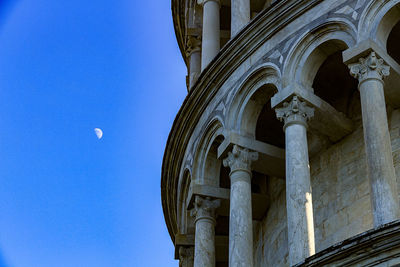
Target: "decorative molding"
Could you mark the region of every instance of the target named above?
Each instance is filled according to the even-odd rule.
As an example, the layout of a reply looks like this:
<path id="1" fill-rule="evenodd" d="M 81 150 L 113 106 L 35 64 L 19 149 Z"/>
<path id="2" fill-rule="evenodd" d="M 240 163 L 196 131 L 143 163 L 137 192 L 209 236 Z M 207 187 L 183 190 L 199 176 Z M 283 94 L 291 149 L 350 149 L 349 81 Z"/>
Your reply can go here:
<path id="1" fill-rule="evenodd" d="M 190 57 L 192 53 L 196 52 L 200 52 L 201 48 L 201 38 L 202 37 L 198 36 L 191 35 L 187 37 L 186 44 L 186 48 L 185 52 L 187 57 Z"/>
<path id="2" fill-rule="evenodd" d="M 295 94 L 290 102 L 284 102 L 282 108 L 275 109 L 277 118 L 285 123 L 284 128 L 292 124 L 302 124 L 307 127 L 307 121 L 314 116 L 314 108 L 307 106 L 307 103 L 300 100 Z"/>
<path id="3" fill-rule="evenodd" d="M 249 151 L 249 149 L 244 148 L 237 145 L 234 145 L 232 150 L 233 151 L 228 153 L 228 157 L 223 160 L 223 164 L 225 167 L 229 167 L 231 171 L 231 173 L 238 170 L 243 170 L 249 172 L 251 172 L 251 164 L 252 162 L 257 160 L 258 158 L 258 152 L 253 152 Z"/>
<path id="4" fill-rule="evenodd" d="M 390 72 L 390 67 L 386 64 L 382 58 L 377 57 L 375 52 L 371 52 L 368 57 L 364 58 L 360 58 L 358 63 L 349 64 L 350 72 L 352 76 L 358 79 L 360 83 L 366 80 L 371 79 L 377 79 L 383 81 L 384 77 L 389 76 Z"/>

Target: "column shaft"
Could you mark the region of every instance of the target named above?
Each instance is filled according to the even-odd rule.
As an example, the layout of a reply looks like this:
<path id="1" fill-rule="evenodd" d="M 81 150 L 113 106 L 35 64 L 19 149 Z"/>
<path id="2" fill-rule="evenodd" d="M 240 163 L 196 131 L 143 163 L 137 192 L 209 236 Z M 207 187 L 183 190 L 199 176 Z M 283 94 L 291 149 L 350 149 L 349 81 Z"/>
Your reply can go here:
<path id="1" fill-rule="evenodd" d="M 201 59 L 200 50 L 195 50 L 197 51 L 193 51 L 190 55 L 189 75 L 189 91 L 193 86 L 196 81 L 201 71 Z"/>
<path id="2" fill-rule="evenodd" d="M 195 250 L 194 267 L 211 267 L 215 266 L 215 222 L 209 219 L 203 218 L 196 221 L 195 232 L 196 230 L 195 245 Z"/>
<path id="3" fill-rule="evenodd" d="M 251 181 L 251 162 L 258 159 L 258 154 L 255 152 L 250 152 L 248 150 L 235 145 L 231 153 L 230 151 L 228 157 L 223 161 L 225 166 L 229 166 L 231 171 L 230 174 L 231 183 L 230 202 L 229 240 L 229 266 L 252 267 L 253 265 L 253 240 L 252 217 Z"/>
<path id="4" fill-rule="evenodd" d="M 220 204 L 220 200 L 212 200 L 198 196 L 196 196 L 195 201 L 195 207 L 192 213 L 195 217 L 195 248 L 194 263 L 194 267 L 215 267 L 215 226 L 216 222 L 215 217 L 215 210 Z"/>
<path id="5" fill-rule="evenodd" d="M 391 144 L 387 120 L 386 110 L 382 83 L 375 80 L 364 81 L 360 86 L 360 90 L 363 122 L 365 146 L 369 176 L 372 193 L 372 203 L 375 227 L 397 219 L 399 210 L 395 172 L 393 164 Z"/>
<path id="6" fill-rule="evenodd" d="M 299 124 L 288 125 L 285 131 L 286 147 L 286 188 L 288 235 L 288 245 L 291 265 L 296 264 L 302 260 L 315 253 L 312 200 L 309 165 L 306 126 Z"/>
<path id="7" fill-rule="evenodd" d="M 277 117 L 285 122 L 284 129 L 285 129 L 286 163 L 286 196 L 288 237 L 289 259 L 291 266 L 296 264 L 315 253 L 314 229 L 311 186 L 310 177 L 307 136 L 307 120 L 313 116 L 314 110 L 306 105 L 306 103 L 299 100 L 297 96 L 294 96 L 290 103 L 285 102 L 282 108 L 276 109 Z"/>
<path id="8" fill-rule="evenodd" d="M 371 200 L 373 209 L 374 225 L 376 227 L 394 220 L 399 217 L 399 207 L 395 172 L 393 164 L 392 151 L 388 126 L 383 88 L 383 77 L 389 75 L 389 67 L 385 65 L 382 59 L 378 59 L 373 51 L 366 59 L 361 58 L 360 63 L 350 64 L 351 74 L 360 80 L 359 86 L 361 101 L 364 138 L 367 162 L 367 166 L 371 189 Z"/>
<path id="9" fill-rule="evenodd" d="M 201 66 L 201 70 L 204 70 L 206 66 L 210 63 L 215 56 L 216 56 L 220 49 L 220 5 L 219 0 L 203 0 L 203 20 L 202 43 L 202 51 Z"/>
<path id="10" fill-rule="evenodd" d="M 243 27 L 249 23 L 250 19 L 250 0 L 231 0 L 231 35 L 232 37 L 236 35 Z"/>
<path id="11" fill-rule="evenodd" d="M 230 174 L 231 183 L 230 202 L 230 214 L 229 237 L 229 266 L 253 266 L 253 241 L 252 218 L 251 186 L 251 175 L 245 171 L 238 170 Z"/>

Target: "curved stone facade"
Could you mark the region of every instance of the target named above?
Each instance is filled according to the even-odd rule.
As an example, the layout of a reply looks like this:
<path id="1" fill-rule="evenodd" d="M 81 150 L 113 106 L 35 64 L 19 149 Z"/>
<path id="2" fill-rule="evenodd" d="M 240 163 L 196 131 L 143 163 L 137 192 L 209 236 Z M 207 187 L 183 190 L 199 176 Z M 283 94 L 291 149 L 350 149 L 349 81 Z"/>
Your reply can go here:
<path id="1" fill-rule="evenodd" d="M 172 9 L 177 39 L 188 69 L 187 83 L 188 94 L 172 126 L 163 160 L 161 187 L 163 210 L 168 229 L 176 248 L 175 257 L 180 260 L 180 266 L 335 266 L 390 266 L 400 263 L 399 205 L 400 165 L 400 0 L 305 0 L 172 0 Z"/>

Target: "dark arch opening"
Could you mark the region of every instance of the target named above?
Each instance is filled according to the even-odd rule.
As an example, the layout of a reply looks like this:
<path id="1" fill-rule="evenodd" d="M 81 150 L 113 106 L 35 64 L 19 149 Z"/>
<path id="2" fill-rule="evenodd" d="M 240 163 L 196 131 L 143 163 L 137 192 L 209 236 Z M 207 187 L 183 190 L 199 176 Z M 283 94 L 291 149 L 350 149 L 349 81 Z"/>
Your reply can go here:
<path id="1" fill-rule="evenodd" d="M 214 186 L 218 186 L 219 183 L 220 185 L 220 179 L 221 181 L 220 175 L 218 176 L 222 167 L 222 162 L 217 156 L 217 152 L 218 148 L 222 142 L 223 142 L 224 138 L 221 134 L 215 138 L 207 154 L 203 172 L 204 178 L 204 182 L 207 184 Z"/>
<path id="2" fill-rule="evenodd" d="M 390 33 L 387 40 L 387 51 L 390 56 L 399 64 L 400 64 L 400 22 L 398 22 L 393 28 Z"/>
<path id="3" fill-rule="evenodd" d="M 343 113 L 350 118 L 355 119 L 361 118 L 361 112 L 360 99 L 358 91 L 358 81 L 350 75 L 348 67 L 343 63 L 342 50 L 340 50 L 333 53 L 327 57 L 318 70 L 312 85 L 315 94 L 330 104 L 337 110 Z"/>
<path id="4" fill-rule="evenodd" d="M 276 113 L 271 107 L 271 100 L 269 99 L 262 109 L 257 120 L 256 133 L 256 140 L 264 142 L 281 148 L 285 148 L 285 138 L 283 130 L 283 122 L 279 121 L 276 117 Z"/>

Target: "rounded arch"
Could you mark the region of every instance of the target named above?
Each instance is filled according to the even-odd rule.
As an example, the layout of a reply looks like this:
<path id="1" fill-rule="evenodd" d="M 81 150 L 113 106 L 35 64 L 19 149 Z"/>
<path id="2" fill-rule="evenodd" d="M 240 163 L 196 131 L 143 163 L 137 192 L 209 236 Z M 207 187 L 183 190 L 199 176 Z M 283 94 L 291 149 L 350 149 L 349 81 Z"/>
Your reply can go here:
<path id="1" fill-rule="evenodd" d="M 358 32 L 357 41 L 360 42 L 367 39 L 371 39 L 378 43 L 384 48 L 386 48 L 386 43 L 389 35 L 394 26 L 400 21 L 400 0 L 385 0 L 383 1 L 372 1 L 365 9 L 361 15 L 360 20 L 358 26 Z"/>
<path id="2" fill-rule="evenodd" d="M 219 186 L 219 174 L 221 165 L 221 161 L 217 157 L 217 151 L 218 147 L 224 139 L 224 128 L 221 117 L 213 117 L 207 125 L 204 130 L 199 145 L 196 149 L 195 158 L 193 165 L 193 176 L 197 183 L 202 184 L 206 184 L 214 186 Z"/>
<path id="3" fill-rule="evenodd" d="M 257 68 L 243 79 L 243 82 L 241 83 L 237 92 L 233 97 L 232 103 L 229 107 L 227 115 L 227 127 L 232 130 L 244 136 L 247 136 L 255 138 L 257 121 L 262 110 L 265 105 L 275 93 L 281 89 L 280 79 L 281 75 L 278 67 L 271 63 L 266 63 Z"/>
<path id="4" fill-rule="evenodd" d="M 177 212 L 177 219 L 178 229 L 179 233 L 187 233 L 188 231 L 188 221 L 189 217 L 190 217 L 186 208 L 186 202 L 191 182 L 191 173 L 189 169 L 185 168 L 178 183 L 178 191 Z"/>
<path id="5" fill-rule="evenodd" d="M 312 84 L 316 75 L 318 70 L 328 56 L 338 51 L 342 51 L 353 46 L 356 42 L 356 31 L 354 25 L 346 19 L 340 18 L 333 18 L 304 34 L 296 44 L 292 47 L 284 64 L 283 73 L 283 80 L 282 82 L 284 87 L 288 86 L 293 83 L 301 85 L 308 89 L 312 90 Z"/>

